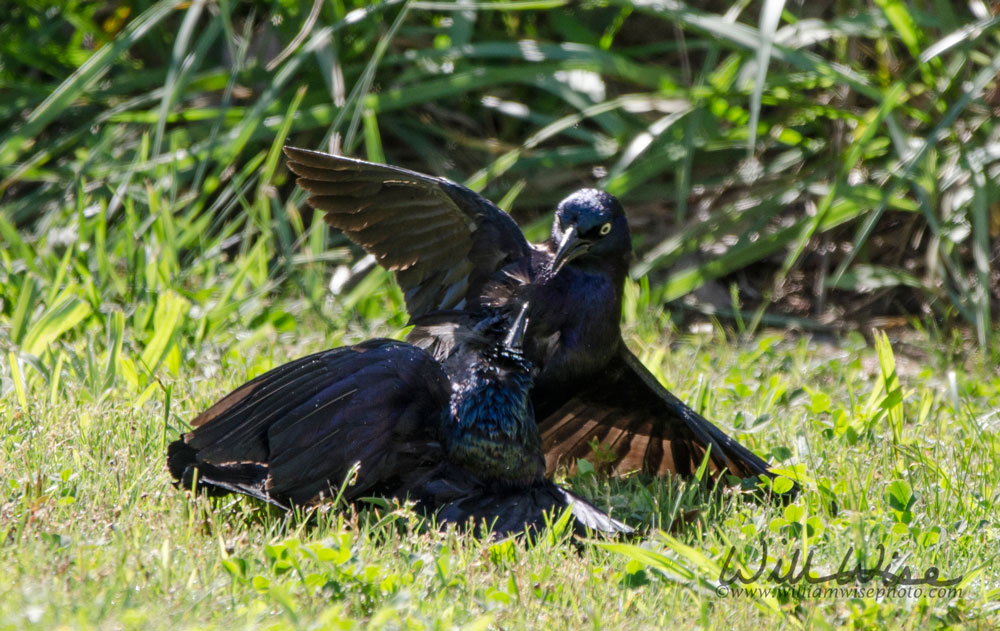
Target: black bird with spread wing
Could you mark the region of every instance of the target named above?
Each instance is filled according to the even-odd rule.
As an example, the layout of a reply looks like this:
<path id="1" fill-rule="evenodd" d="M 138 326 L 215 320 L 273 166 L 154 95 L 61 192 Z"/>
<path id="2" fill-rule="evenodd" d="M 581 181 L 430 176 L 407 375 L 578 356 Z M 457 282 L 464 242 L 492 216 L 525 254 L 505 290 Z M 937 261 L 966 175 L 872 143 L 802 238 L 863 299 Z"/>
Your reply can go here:
<path id="1" fill-rule="evenodd" d="M 168 447 L 168 468 L 182 486 L 196 485 L 218 493 L 243 493 L 283 508 L 314 504 L 336 494 L 356 465 L 355 479 L 343 487 L 346 501 L 373 494 L 411 500 L 442 523 L 485 523 L 493 534 L 504 536 L 543 527 L 546 514 L 569 508 L 576 532 L 629 533 L 631 529 L 545 478 L 545 465 L 530 399 L 531 366 L 521 351 L 528 304 L 505 299 L 508 309 L 490 309 L 453 339 L 456 351 L 442 365 L 424 350 L 403 342 L 381 339 L 313 354 L 265 373 L 231 393 L 192 421 L 193 429 Z"/>
<path id="2" fill-rule="evenodd" d="M 667 391 L 625 345 L 619 332 L 623 289 L 631 256 L 631 239 L 623 208 L 613 196 L 591 188 L 576 192 L 558 204 L 550 239 L 539 245 L 529 244 L 512 218 L 476 192 L 447 180 L 393 167 L 286 146 L 289 167 L 301 188 L 310 193 L 309 204 L 325 213 L 325 220 L 375 257 L 382 266 L 393 272 L 403 291 L 414 328 L 408 339 L 445 363 L 455 349 L 454 337 L 469 325 L 464 314 L 451 317 L 448 313 L 473 314 L 494 305 L 491 289 L 509 282 L 511 276 L 528 276 L 535 286 L 524 353 L 534 366 L 533 402 L 549 473 L 560 463 L 571 465 L 579 458 L 593 458 L 592 441 L 597 440 L 611 456 L 613 470 L 622 473 L 638 470 L 653 474 L 693 474 L 710 449 L 710 470 L 748 478 L 769 474 L 767 464 Z"/>

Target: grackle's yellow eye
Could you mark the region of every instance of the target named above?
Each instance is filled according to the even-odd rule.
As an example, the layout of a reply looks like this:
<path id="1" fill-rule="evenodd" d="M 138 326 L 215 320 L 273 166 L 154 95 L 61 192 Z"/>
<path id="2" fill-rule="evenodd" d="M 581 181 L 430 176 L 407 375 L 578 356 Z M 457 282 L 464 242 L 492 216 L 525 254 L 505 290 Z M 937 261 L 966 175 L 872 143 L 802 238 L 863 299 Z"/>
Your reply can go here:
<path id="1" fill-rule="evenodd" d="M 600 229 L 600 235 L 602 236 L 607 235 L 611 230 L 612 226 L 610 222 L 602 225 Z"/>

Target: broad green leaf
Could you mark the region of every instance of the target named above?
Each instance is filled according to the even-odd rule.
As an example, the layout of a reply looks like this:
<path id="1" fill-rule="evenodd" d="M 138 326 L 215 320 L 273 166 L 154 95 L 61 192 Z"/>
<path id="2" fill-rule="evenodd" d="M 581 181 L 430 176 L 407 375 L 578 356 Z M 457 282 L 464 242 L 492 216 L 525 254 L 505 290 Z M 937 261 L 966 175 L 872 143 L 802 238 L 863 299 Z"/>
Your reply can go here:
<path id="1" fill-rule="evenodd" d="M 25 336 L 22 348 L 27 354 L 38 355 L 63 334 L 73 328 L 87 317 L 92 311 L 90 304 L 64 291 L 52 306 L 46 309 L 42 316 L 30 326 Z"/>
<path id="2" fill-rule="evenodd" d="M 19 361 L 17 355 L 12 351 L 8 351 L 8 358 L 9 366 L 13 380 L 17 399 L 19 404 L 23 410 L 28 411 L 28 405 L 26 387 L 23 374 L 20 369 Z"/>
<path id="3" fill-rule="evenodd" d="M 156 369 L 164 358 L 190 306 L 187 300 L 171 290 L 162 293 L 157 301 L 154 317 L 152 321 L 153 333 L 141 356 L 142 365 L 151 375 Z"/>

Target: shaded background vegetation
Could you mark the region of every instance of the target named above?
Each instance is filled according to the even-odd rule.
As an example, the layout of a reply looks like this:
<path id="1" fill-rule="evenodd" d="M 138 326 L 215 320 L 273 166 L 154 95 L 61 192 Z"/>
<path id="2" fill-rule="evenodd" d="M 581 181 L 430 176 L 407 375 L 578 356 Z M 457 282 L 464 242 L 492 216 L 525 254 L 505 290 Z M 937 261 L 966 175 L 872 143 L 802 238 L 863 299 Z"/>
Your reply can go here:
<path id="1" fill-rule="evenodd" d="M 154 307 L 170 313 L 174 298 L 212 311 L 206 331 L 243 317 L 281 318 L 244 305 L 281 285 L 302 292 L 317 310 L 323 309 L 331 263 L 349 263 L 358 257 L 339 235 L 328 236 L 296 192 L 277 151 L 283 143 L 325 149 L 447 176 L 484 192 L 544 236 L 549 213 L 560 197 L 577 187 L 598 185 L 622 197 L 631 215 L 638 250 L 634 276 L 649 276 L 653 300 L 734 317 L 741 328 L 765 320 L 826 329 L 892 322 L 883 316 L 917 315 L 933 322 L 966 322 L 987 345 L 998 298 L 996 259 L 1000 209 L 997 186 L 1000 47 L 995 6 L 981 2 L 680 3 L 676 2 L 387 2 L 162 2 L 13 2 L 0 30 L 0 193 L 2 197 L 3 315 L 12 320 L 8 341 L 31 354 L 44 348 L 31 328 L 46 311 L 72 312 L 66 330 L 109 323 L 108 314 L 121 312 L 150 322 L 135 291 L 171 292 Z M 385 281 L 376 271 L 368 290 Z"/>

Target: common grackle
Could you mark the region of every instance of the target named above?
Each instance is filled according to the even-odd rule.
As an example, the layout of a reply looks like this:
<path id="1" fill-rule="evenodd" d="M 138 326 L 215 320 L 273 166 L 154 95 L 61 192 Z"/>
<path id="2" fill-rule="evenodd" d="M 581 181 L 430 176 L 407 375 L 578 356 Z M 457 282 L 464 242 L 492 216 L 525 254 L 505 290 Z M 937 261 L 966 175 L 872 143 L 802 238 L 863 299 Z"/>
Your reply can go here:
<path id="1" fill-rule="evenodd" d="M 314 354 L 269 371 L 232 392 L 193 420 L 194 429 L 168 447 L 168 468 L 182 486 L 196 485 L 218 493 L 241 492 L 280 507 L 314 504 L 336 493 L 354 465 L 358 466 L 354 483 L 344 487 L 344 498 L 350 501 L 370 494 L 409 499 L 443 523 L 486 523 L 497 536 L 543 527 L 546 513 L 570 507 L 574 529 L 626 534 L 632 530 L 572 493 L 546 479 L 540 437 L 530 401 L 531 367 L 521 351 L 528 304 L 508 304 L 514 311 L 493 310 L 463 332 L 458 348 L 443 366 L 419 347 L 383 338 Z"/>
<path id="2" fill-rule="evenodd" d="M 528 243 L 512 218 L 476 192 L 450 181 L 398 168 L 286 146 L 289 167 L 309 194 L 309 204 L 325 213 L 325 220 L 375 257 L 382 266 L 393 272 L 404 294 L 413 329 L 407 339 L 445 361 L 455 348 L 454 337 L 469 325 L 467 315 L 491 307 L 490 289 L 508 282 L 509 276 L 528 276 L 536 287 L 525 344 L 525 354 L 534 366 L 535 387 L 532 396 L 549 473 L 562 463 L 572 466 L 578 457 L 603 460 L 619 473 L 639 470 L 654 474 L 693 474 L 710 448 L 710 470 L 750 478 L 769 473 L 767 464 L 667 391 L 624 344 L 620 329 L 623 288 L 631 256 L 631 240 L 627 221 L 620 203 L 608 193 L 591 189 L 577 191 L 558 204 L 550 238 L 537 246 Z M 594 440 L 604 445 L 603 457 L 593 453 Z"/>

